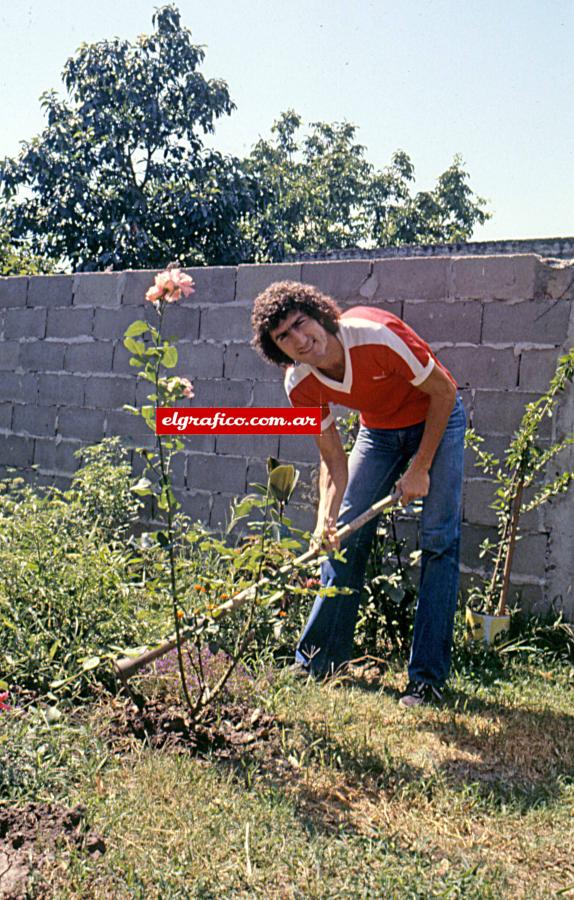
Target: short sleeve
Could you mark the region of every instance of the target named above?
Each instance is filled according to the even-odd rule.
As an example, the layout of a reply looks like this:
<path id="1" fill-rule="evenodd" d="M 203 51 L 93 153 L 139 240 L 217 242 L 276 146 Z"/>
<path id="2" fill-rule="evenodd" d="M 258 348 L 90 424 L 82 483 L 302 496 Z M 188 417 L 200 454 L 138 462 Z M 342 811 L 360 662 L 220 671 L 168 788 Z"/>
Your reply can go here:
<path id="1" fill-rule="evenodd" d="M 320 408 L 321 412 L 321 431 L 326 430 L 334 421 L 329 403 L 322 396 L 322 386 L 312 374 L 301 372 L 298 367 L 290 367 L 287 371 L 285 379 L 285 388 L 288 399 L 292 407 L 299 408 L 305 407 Z"/>
<path id="2" fill-rule="evenodd" d="M 380 360 L 382 367 L 386 372 L 398 375 L 406 379 L 412 386 L 417 386 L 426 380 L 435 366 L 435 361 L 428 345 L 405 323 L 398 319 L 385 326 L 386 333 L 384 342 L 379 349 Z"/>

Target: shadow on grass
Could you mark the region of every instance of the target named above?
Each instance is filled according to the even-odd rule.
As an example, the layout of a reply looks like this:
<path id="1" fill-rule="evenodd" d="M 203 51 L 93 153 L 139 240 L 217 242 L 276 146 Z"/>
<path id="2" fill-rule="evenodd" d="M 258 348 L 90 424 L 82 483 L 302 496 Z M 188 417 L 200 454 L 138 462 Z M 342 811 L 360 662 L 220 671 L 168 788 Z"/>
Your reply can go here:
<path id="1" fill-rule="evenodd" d="M 574 783 L 574 715 L 547 709 L 535 710 L 486 699 L 458 691 L 445 706 L 443 715 L 420 719 L 416 729 L 433 732 L 449 752 L 456 751 L 456 755 L 438 764 L 437 773 L 443 776 L 449 786 L 457 790 L 467 790 L 470 784 L 479 798 L 496 808 L 511 805 L 521 811 L 560 802 L 565 785 Z"/>

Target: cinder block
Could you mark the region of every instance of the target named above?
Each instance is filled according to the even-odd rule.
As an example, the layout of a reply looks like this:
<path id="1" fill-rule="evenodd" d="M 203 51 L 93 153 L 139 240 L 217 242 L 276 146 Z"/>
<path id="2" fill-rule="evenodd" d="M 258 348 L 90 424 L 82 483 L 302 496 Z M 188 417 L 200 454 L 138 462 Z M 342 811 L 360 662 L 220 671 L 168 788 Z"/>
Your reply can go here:
<path id="1" fill-rule="evenodd" d="M 246 458 L 237 456 L 220 457 L 209 454 L 194 454 L 188 461 L 188 485 L 199 490 L 215 490 L 219 493 L 244 493 L 246 484 Z"/>
<path id="2" fill-rule="evenodd" d="M 24 437 L 16 435 L 10 435 L 6 436 L 0 436 L 0 466 L 12 466 L 18 468 L 32 465 L 34 445 L 34 440 L 30 437 Z"/>
<path id="3" fill-rule="evenodd" d="M 84 401 L 85 406 L 109 410 L 121 408 L 125 404 L 134 405 L 135 401 L 136 384 L 134 378 L 110 377 L 99 377 L 93 376 L 87 379 L 85 388 Z"/>
<path id="4" fill-rule="evenodd" d="M 500 302 L 485 304 L 482 338 L 483 342 L 495 342 L 499 343 L 507 341 L 518 343 L 552 344 L 561 345 L 567 337 L 571 303 L 566 301 L 534 300 L 528 299 L 521 303 L 508 303 Z"/>
<path id="5" fill-rule="evenodd" d="M 496 526 L 497 522 L 495 511 L 490 507 L 495 498 L 492 481 L 478 479 L 465 482 L 464 489 L 464 510 L 463 515 L 464 521 L 476 525 Z"/>
<path id="6" fill-rule="evenodd" d="M 95 341 L 68 345 L 65 357 L 65 367 L 69 372 L 106 373 L 111 372 L 114 350 L 112 342 Z"/>
<path id="7" fill-rule="evenodd" d="M 285 516 L 290 520 L 292 528 L 297 529 L 303 532 L 312 532 L 316 523 L 316 509 L 310 506 L 291 503 L 286 508 Z M 303 545 L 300 552 L 305 552 L 309 545 Z"/>
<path id="8" fill-rule="evenodd" d="M 60 372 L 64 366 L 64 357 L 67 345 L 63 342 L 57 342 L 42 340 L 35 341 L 20 342 L 20 365 L 24 370 L 39 372 Z"/>
<path id="9" fill-rule="evenodd" d="M 18 367 L 20 348 L 20 343 L 16 341 L 0 341 L 0 370 L 12 371 Z"/>
<path id="10" fill-rule="evenodd" d="M 279 450 L 279 436 L 275 435 L 251 434 L 233 435 L 217 435 L 216 440 L 216 453 L 223 455 L 239 455 L 248 457 L 256 454 L 259 458 L 266 458 L 269 456 L 277 457 Z"/>
<path id="11" fill-rule="evenodd" d="M 281 281 L 301 281 L 301 273 L 302 267 L 301 263 L 282 263 L 278 264 L 269 264 L 239 265 L 237 269 L 236 296 L 236 301 L 252 301 L 263 291 L 273 283 Z"/>
<path id="12" fill-rule="evenodd" d="M 497 535 L 497 531 L 495 527 L 487 527 L 474 524 L 463 523 L 462 527 L 461 542 L 461 554 L 460 558 L 463 565 L 475 571 L 483 569 L 488 570 L 491 565 L 490 557 L 480 557 L 480 547 L 485 538 L 496 543 Z"/>
<path id="13" fill-rule="evenodd" d="M 216 266 L 212 267 L 198 267 L 184 269 L 185 273 L 191 276 L 194 281 L 194 293 L 187 299 L 200 303 L 226 303 L 235 301 L 235 290 L 237 270 L 235 266 Z"/>
<path id="14" fill-rule="evenodd" d="M 296 463 L 306 462 L 319 463 L 319 451 L 312 435 L 281 435 L 279 443 L 279 456 L 283 462 Z"/>
<path id="15" fill-rule="evenodd" d="M 495 458 L 499 460 L 501 467 L 504 462 L 504 454 L 509 444 L 510 438 L 508 435 L 485 435 L 481 448 L 485 452 L 494 454 Z M 492 481 L 493 475 L 485 475 L 482 469 L 476 463 L 477 457 L 472 448 L 468 447 L 465 450 L 465 477 L 472 478 L 485 478 Z"/>
<path id="16" fill-rule="evenodd" d="M 235 343 L 229 343 L 225 349 L 225 361 L 224 374 L 226 378 L 245 378 L 257 381 L 282 381 L 284 376 L 282 371 L 279 367 L 265 362 L 249 344 Z"/>
<path id="17" fill-rule="evenodd" d="M 417 256 L 408 258 L 392 258 L 375 260 L 373 264 L 372 278 L 377 286 L 368 288 L 372 293 L 371 301 L 374 305 L 380 301 L 399 300 L 439 300 L 447 297 L 447 277 L 451 260 L 445 257 L 422 258 Z"/>
<path id="18" fill-rule="evenodd" d="M 518 380 L 518 359 L 512 348 L 500 349 L 482 346 L 470 347 L 446 347 L 441 349 L 437 355 L 440 360 L 448 369 L 461 387 L 471 387 L 509 389 L 515 388 Z"/>
<path id="19" fill-rule="evenodd" d="M 545 598 L 545 588 L 544 583 L 519 583 L 517 578 L 514 584 L 511 577 L 510 598 L 510 602 L 512 606 L 515 602 L 524 615 L 539 615 L 548 611 L 550 605 L 549 601 L 556 598 Z"/>
<path id="20" fill-rule="evenodd" d="M 522 351 L 520 355 L 519 384 L 521 390 L 537 391 L 541 393 L 545 392 L 554 374 L 559 355 L 556 350 L 539 350 L 529 349 Z"/>
<path id="21" fill-rule="evenodd" d="M 198 305 L 191 305 L 191 297 L 185 301 L 168 306 L 164 313 L 162 327 L 162 334 L 165 339 L 184 340 L 196 340 L 199 336 L 199 332 L 200 310 Z M 231 310 L 227 309 L 223 315 L 224 321 Z"/>
<path id="22" fill-rule="evenodd" d="M 170 476 L 173 487 L 183 491 L 186 486 L 187 455 L 182 452 L 178 452 L 172 457 L 170 465 Z"/>
<path id="23" fill-rule="evenodd" d="M 11 430 L 13 405 L 9 402 L 2 402 L 0 405 L 0 429 Z"/>
<path id="24" fill-rule="evenodd" d="M 214 379 L 206 381 L 197 379 L 194 385 L 195 391 L 194 405 L 209 407 L 247 407 L 251 405 L 252 383 L 245 381 L 235 381 Z"/>
<path id="25" fill-rule="evenodd" d="M 512 566 L 512 572 L 518 574 L 532 576 L 540 579 L 544 578 L 546 565 L 546 555 L 548 547 L 548 534 L 544 533 L 537 534 L 522 534 L 517 542 L 514 554 Z"/>
<path id="26" fill-rule="evenodd" d="M 539 269 L 539 276 L 537 286 L 537 296 L 547 297 L 553 299 L 574 300 L 574 261 L 563 259 L 541 259 Z"/>
<path id="27" fill-rule="evenodd" d="M 131 354 L 124 346 L 122 340 L 119 340 L 113 343 L 113 360 L 111 370 L 115 373 L 121 375 L 130 375 L 136 379 L 139 369 L 130 365 Z"/>
<path id="28" fill-rule="evenodd" d="M 224 358 L 224 345 L 211 342 L 185 342 L 178 342 L 178 365 L 174 371 L 180 375 L 191 378 L 223 378 Z"/>
<path id="29" fill-rule="evenodd" d="M 449 291 L 449 296 L 455 299 L 497 299 L 524 300 L 534 296 L 539 259 L 535 254 L 518 254 L 501 256 L 459 257 L 451 259 L 452 264 Z"/>
<path id="30" fill-rule="evenodd" d="M 44 339 L 46 331 L 46 308 L 36 308 L 34 309 L 10 309 L 6 311 L 4 333 L 6 339 L 14 338 L 18 339 L 35 337 Z"/>
<path id="31" fill-rule="evenodd" d="M 151 304 L 145 300 L 145 295 L 148 289 L 153 286 L 155 277 L 159 270 L 128 270 L 124 272 L 125 278 L 123 290 L 122 306 L 142 306 L 151 307 Z"/>
<path id="32" fill-rule="evenodd" d="M 405 301 L 403 308 L 403 319 L 409 325 L 427 342 L 460 342 L 476 344 L 480 343 L 482 311 L 482 305 L 478 302 L 435 302 L 431 301 L 419 303 Z"/>
<path id="33" fill-rule="evenodd" d="M 86 383 L 86 379 L 72 375 L 62 374 L 56 375 L 42 375 L 39 379 L 39 400 L 40 404 L 47 406 L 60 404 L 78 407 L 83 405 L 84 399 L 84 387 Z"/>
<path id="34" fill-rule="evenodd" d="M 213 495 L 209 523 L 209 527 L 220 532 L 225 531 L 231 520 L 232 516 L 232 503 L 236 498 L 231 494 L 218 494 Z"/>
<path id="35" fill-rule="evenodd" d="M 155 405 L 155 401 L 149 401 L 149 395 L 155 393 L 155 385 L 143 378 L 135 378 L 135 370 L 132 369 L 131 372 L 135 387 L 135 405 L 139 406 L 152 404 Z M 187 399 L 183 399 L 177 404 L 181 407 L 190 407 L 191 401 Z"/>
<path id="36" fill-rule="evenodd" d="M 105 417 L 103 411 L 98 410 L 67 407 L 60 410 L 58 418 L 58 432 L 62 437 L 76 439 L 92 443 L 100 442 L 104 436 L 104 423 Z"/>
<path id="37" fill-rule="evenodd" d="M 73 292 L 73 306 L 103 307 L 120 307 L 122 300 L 122 296 L 126 279 L 126 274 L 122 272 L 107 273 L 102 271 L 94 273 L 79 273 L 74 275 Z"/>
<path id="38" fill-rule="evenodd" d="M 194 522 L 198 521 L 205 525 L 209 524 L 211 508 L 211 492 L 187 491 L 182 491 L 174 490 L 175 498 L 183 505 L 181 511 L 186 515 Z"/>
<path id="39" fill-rule="evenodd" d="M 73 275 L 48 275 L 46 276 L 34 276 L 30 278 L 28 290 L 27 303 L 29 307 L 45 306 L 50 307 L 64 307 L 72 305 L 73 289 Z"/>
<path id="40" fill-rule="evenodd" d="M 135 310 L 131 307 L 123 307 L 118 309 L 100 308 L 94 310 L 93 334 L 96 339 L 122 341 L 129 326 L 134 322 L 141 319 L 157 327 L 158 323 L 158 318 L 152 305 L 147 303 L 141 311 Z"/>
<path id="41" fill-rule="evenodd" d="M 371 279 L 372 264 L 371 260 L 343 260 L 345 261 L 304 262 L 302 266 L 301 280 L 316 287 L 323 293 L 340 302 L 347 302 L 357 305 L 363 305 L 370 302 L 376 290 L 375 285 L 376 279 Z"/>
<path id="42" fill-rule="evenodd" d="M 202 340 L 229 341 L 249 341 L 252 333 L 251 326 L 251 310 L 245 306 L 226 306 L 224 307 L 205 307 L 201 309 L 200 334 Z"/>
<path id="43" fill-rule="evenodd" d="M 116 410 L 107 413 L 106 420 L 106 436 L 113 436 L 118 435 L 125 439 L 126 445 L 130 447 L 138 447 L 140 446 L 148 448 L 155 446 L 156 438 L 155 433 L 148 428 L 143 418 L 122 410 Z"/>
<path id="44" fill-rule="evenodd" d="M 57 441 L 53 438 L 37 438 L 35 442 L 34 457 L 34 462 L 44 471 L 66 472 L 72 474 L 80 467 L 80 460 L 73 454 L 83 446 L 82 442 L 65 440 Z"/>
<path id="45" fill-rule="evenodd" d="M 75 338 L 79 337 L 90 336 L 92 332 L 92 328 L 94 312 L 91 308 L 78 309 L 74 308 L 49 308 L 47 318 L 46 337 L 51 338 Z"/>
<path id="46" fill-rule="evenodd" d="M 268 476 L 266 462 L 262 458 L 257 459 L 252 458 L 248 459 L 246 481 L 246 492 L 252 492 L 252 486 L 255 484 L 267 485 Z M 273 455 L 277 457 L 277 453 Z"/>
<path id="47" fill-rule="evenodd" d="M 26 404 L 16 404 L 14 409 L 12 430 L 18 434 L 24 433 L 39 436 L 45 436 L 54 437 L 56 433 L 56 418 L 57 408 L 54 406 L 50 407 L 34 406 Z"/>
<path id="48" fill-rule="evenodd" d="M 464 521 L 473 524 L 492 526 L 496 526 L 497 522 L 496 514 L 491 505 L 495 499 L 495 485 L 490 481 L 483 479 L 465 481 L 464 490 L 463 515 Z M 520 527 L 525 530 L 538 531 L 541 523 L 540 510 L 533 510 L 527 513 L 523 513 L 520 518 Z M 526 496 L 531 496 L 531 492 Z"/>
<path id="49" fill-rule="evenodd" d="M 276 368 L 281 380 L 272 382 L 257 382 L 253 385 L 252 406 L 257 407 L 290 408 L 290 406 L 283 383 L 284 371 L 278 367 Z"/>
<path id="50" fill-rule="evenodd" d="M 211 453 L 215 452 L 215 444 L 216 436 L 212 434 L 204 435 L 182 435 L 182 439 L 186 446 L 186 452 L 189 458 L 188 467 L 188 474 L 191 467 L 191 461 L 195 453 Z"/>
<path id="51" fill-rule="evenodd" d="M 0 277 L 0 307 L 24 307 L 26 304 L 28 284 L 28 277 L 12 276 L 10 277 Z"/>
<path id="52" fill-rule="evenodd" d="M 475 394 L 473 420 L 474 426 L 480 435 L 485 436 L 489 434 L 500 434 L 512 437 L 518 428 L 524 414 L 525 406 L 536 399 L 538 395 L 525 392 L 513 391 L 505 392 L 497 391 L 477 390 Z M 541 438 L 548 438 L 551 433 L 551 421 L 547 419 L 541 424 L 540 433 Z"/>
<path id="53" fill-rule="evenodd" d="M 26 403 L 35 404 L 38 396 L 38 381 L 36 375 L 26 374 L 20 375 L 6 372 L 0 379 L 0 400 L 13 401 L 17 403 Z"/>

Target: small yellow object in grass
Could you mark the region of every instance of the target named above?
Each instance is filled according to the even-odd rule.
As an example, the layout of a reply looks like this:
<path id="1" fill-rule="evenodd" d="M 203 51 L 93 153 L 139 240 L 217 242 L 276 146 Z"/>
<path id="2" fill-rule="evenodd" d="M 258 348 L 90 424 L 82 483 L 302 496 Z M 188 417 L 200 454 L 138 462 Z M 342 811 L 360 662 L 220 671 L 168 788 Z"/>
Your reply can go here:
<path id="1" fill-rule="evenodd" d="M 184 612 L 181 610 L 177 610 L 177 618 L 180 620 L 184 618 Z"/>

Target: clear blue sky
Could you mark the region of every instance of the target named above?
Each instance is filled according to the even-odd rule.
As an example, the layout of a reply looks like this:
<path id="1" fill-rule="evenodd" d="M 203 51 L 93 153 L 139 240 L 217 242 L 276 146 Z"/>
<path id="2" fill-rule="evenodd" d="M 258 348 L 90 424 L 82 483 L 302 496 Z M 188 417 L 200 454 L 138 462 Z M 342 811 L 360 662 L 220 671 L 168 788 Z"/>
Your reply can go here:
<path id="1" fill-rule="evenodd" d="M 220 150 L 243 156 L 260 136 L 266 135 L 279 112 L 292 107 L 307 121 L 349 121 L 359 125 L 358 139 L 367 146 L 369 160 L 379 167 L 388 164 L 394 149 L 406 149 L 415 164 L 418 189 L 429 189 L 457 152 L 463 156 L 473 189 L 488 200 L 494 218 L 473 235 L 478 240 L 574 235 L 574 2 L 570 0 L 306 0 L 180 0 L 177 5 L 196 42 L 206 46 L 205 76 L 226 79 L 238 110 L 218 125 L 215 142 Z M 151 15 L 157 3 L 133 0 L 0 0 L 0 157 L 17 153 L 19 142 L 41 131 L 43 121 L 38 96 L 50 87 L 62 91 L 60 75 L 64 63 L 80 43 L 118 36 L 130 39 L 152 30 Z"/>

